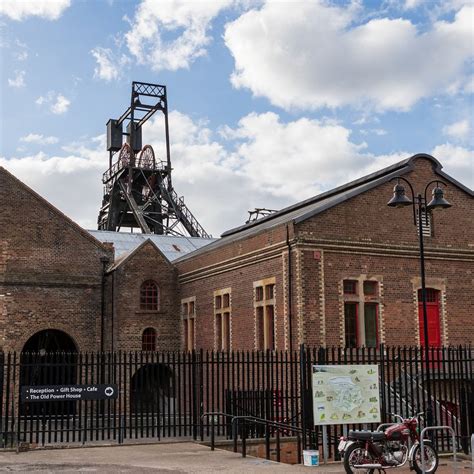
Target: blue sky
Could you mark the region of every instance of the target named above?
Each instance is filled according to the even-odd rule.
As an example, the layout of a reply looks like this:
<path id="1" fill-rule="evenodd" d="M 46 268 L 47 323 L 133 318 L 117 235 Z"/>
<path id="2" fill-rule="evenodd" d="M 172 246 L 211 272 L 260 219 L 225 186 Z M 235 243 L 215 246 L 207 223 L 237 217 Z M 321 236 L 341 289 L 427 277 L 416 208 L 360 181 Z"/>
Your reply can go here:
<path id="1" fill-rule="evenodd" d="M 101 200 L 101 175 L 108 165 L 104 139 L 106 120 L 120 116 L 129 100 L 131 80 L 167 84 L 175 187 L 206 229 L 215 235 L 246 220 L 248 210 L 258 207 L 280 208 L 420 152 L 431 153 L 443 163 L 445 171 L 470 187 L 474 187 L 473 94 L 474 17 L 472 1 L 457 0 L 315 1 L 277 1 L 223 0 L 219 2 L 155 0 L 132 1 L 4 0 L 0 3 L 1 112 L 0 163 L 85 227 L 94 229 Z M 159 154 L 163 152 L 162 123 L 159 116 L 144 129 L 144 141 L 153 145 Z"/>

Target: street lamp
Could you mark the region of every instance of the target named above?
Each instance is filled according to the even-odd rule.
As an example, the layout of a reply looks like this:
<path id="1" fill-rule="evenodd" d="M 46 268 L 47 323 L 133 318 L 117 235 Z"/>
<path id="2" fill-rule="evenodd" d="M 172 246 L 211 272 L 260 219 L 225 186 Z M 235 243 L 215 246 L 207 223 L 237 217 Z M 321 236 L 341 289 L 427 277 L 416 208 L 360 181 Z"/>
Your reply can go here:
<path id="1" fill-rule="evenodd" d="M 431 181 L 426 185 L 423 196 L 419 193 L 415 196 L 413 188 L 410 182 L 406 179 L 402 177 L 395 177 L 390 181 L 397 180 L 397 184 L 394 186 L 392 199 L 386 205 L 397 208 L 401 207 L 412 206 L 413 212 L 414 225 L 417 226 L 416 212 L 418 207 L 418 224 L 420 257 L 421 277 L 422 306 L 423 310 L 423 330 L 426 368 L 426 385 L 427 403 L 426 407 L 427 415 L 427 425 L 431 427 L 433 420 L 433 411 L 431 403 L 431 382 L 429 360 L 428 320 L 427 315 L 425 277 L 424 245 L 423 228 L 423 210 L 426 223 L 428 227 L 428 211 L 439 209 L 448 208 L 452 206 L 444 197 L 444 192 L 440 185 L 447 186 L 444 182 L 437 180 Z M 427 202 L 427 188 L 434 183 L 436 184 L 432 191 L 432 198 L 430 202 Z M 400 180 L 408 184 L 411 192 L 411 198 L 406 195 L 404 186 L 400 182 Z"/>

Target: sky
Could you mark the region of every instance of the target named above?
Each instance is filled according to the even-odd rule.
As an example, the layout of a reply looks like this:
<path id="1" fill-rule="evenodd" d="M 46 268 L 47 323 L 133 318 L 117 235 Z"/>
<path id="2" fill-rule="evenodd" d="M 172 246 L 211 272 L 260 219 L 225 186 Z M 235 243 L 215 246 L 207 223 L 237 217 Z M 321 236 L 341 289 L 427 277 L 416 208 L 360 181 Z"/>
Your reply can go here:
<path id="1" fill-rule="evenodd" d="M 305 1 L 251 0 L 185 1 L 173 0 L 0 0 L 0 164 L 85 228 L 95 229 L 102 196 L 101 176 L 108 166 L 104 127 L 109 118 L 118 118 L 129 104 L 132 80 L 167 85 L 174 187 L 209 234 L 217 235 L 246 221 L 249 211 L 259 206 L 277 210 L 419 153 L 430 153 L 442 162 L 444 171 L 472 189 L 474 185 L 474 60 L 474 0 L 309 0 Z M 158 113 L 144 126 L 143 141 L 152 145 L 157 155 L 164 158 L 163 116 Z"/>

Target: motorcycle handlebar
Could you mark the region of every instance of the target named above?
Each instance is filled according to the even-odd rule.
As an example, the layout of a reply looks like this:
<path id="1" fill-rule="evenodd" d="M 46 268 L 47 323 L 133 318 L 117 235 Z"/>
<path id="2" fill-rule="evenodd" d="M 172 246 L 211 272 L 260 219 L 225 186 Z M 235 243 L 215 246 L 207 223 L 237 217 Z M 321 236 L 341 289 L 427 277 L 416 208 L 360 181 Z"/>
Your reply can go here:
<path id="1" fill-rule="evenodd" d="M 391 417 L 398 418 L 402 423 L 404 422 L 404 418 L 402 416 L 395 413 L 388 413 L 388 415 L 393 416 Z M 414 418 L 419 419 L 420 417 L 424 417 L 425 413 L 424 412 L 420 412 L 415 415 Z"/>
<path id="2" fill-rule="evenodd" d="M 403 417 L 397 414 L 393 413 L 389 413 L 389 415 L 395 418 L 396 418 L 400 419 L 403 424 L 404 419 L 403 421 Z"/>

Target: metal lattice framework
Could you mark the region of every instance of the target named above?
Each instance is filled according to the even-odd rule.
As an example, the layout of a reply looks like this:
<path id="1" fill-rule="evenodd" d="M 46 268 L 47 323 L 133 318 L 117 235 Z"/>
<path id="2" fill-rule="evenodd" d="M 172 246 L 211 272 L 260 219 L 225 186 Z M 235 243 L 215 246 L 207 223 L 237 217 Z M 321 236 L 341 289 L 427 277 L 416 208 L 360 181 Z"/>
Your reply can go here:
<path id="1" fill-rule="evenodd" d="M 139 82 L 133 82 L 130 105 L 120 118 L 112 122 L 113 126 L 122 130 L 124 122 L 128 122 L 127 131 L 118 132 L 127 138 L 120 148 L 110 147 L 109 168 L 103 175 L 104 195 L 98 219 L 98 229 L 118 231 L 122 228 L 138 228 L 144 233 L 183 235 L 187 234 L 196 237 L 210 237 L 184 203 L 184 199 L 178 196 L 172 185 L 167 102 L 166 86 Z M 162 111 L 164 119 L 166 154 L 165 160 L 157 160 L 153 148 L 149 145 L 141 146 L 141 127 L 156 111 Z M 118 150 L 118 158 L 114 157 Z"/>

